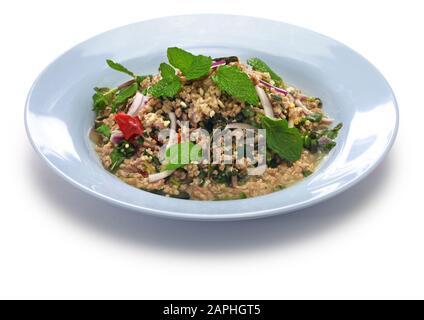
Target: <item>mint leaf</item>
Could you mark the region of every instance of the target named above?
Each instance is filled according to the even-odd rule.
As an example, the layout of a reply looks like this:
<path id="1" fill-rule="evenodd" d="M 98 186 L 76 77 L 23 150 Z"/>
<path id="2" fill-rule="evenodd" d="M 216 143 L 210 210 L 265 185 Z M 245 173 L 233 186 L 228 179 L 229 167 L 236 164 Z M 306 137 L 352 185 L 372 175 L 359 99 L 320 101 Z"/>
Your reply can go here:
<path id="1" fill-rule="evenodd" d="M 279 85 L 283 87 L 285 87 L 283 79 L 270 68 L 265 62 L 258 58 L 251 58 L 247 60 L 247 64 L 251 66 L 255 70 L 262 72 L 268 72 L 270 75 L 272 80 L 273 80 Z"/>
<path id="2" fill-rule="evenodd" d="M 174 79 L 175 77 L 179 78 L 176 75 L 175 69 L 168 64 L 164 63 L 161 63 L 159 68 L 162 78 L 167 79 Z"/>
<path id="3" fill-rule="evenodd" d="M 109 139 L 111 136 L 111 132 L 110 128 L 107 125 L 103 124 L 97 128 L 96 131 L 96 132 L 101 134 L 105 137 Z"/>
<path id="4" fill-rule="evenodd" d="M 175 70 L 169 65 L 165 63 L 161 63 L 160 67 L 160 71 L 162 79 L 148 89 L 149 93 L 158 98 L 163 97 L 172 98 L 180 91 L 181 87 L 181 83 L 179 77 L 175 75 Z"/>
<path id="5" fill-rule="evenodd" d="M 102 94 L 97 92 L 92 96 L 93 106 L 93 112 L 94 110 L 97 114 L 104 110 L 108 103 L 108 99 Z"/>
<path id="6" fill-rule="evenodd" d="M 138 75 L 133 72 L 129 70 L 121 64 L 108 59 L 106 61 L 109 67 L 110 67 L 115 70 L 126 74 L 132 77 L 136 80 L 136 82 L 140 83 L 145 79 L 149 77 L 152 77 L 152 75 Z"/>
<path id="7" fill-rule="evenodd" d="M 136 82 L 131 85 L 121 90 L 116 96 L 113 102 L 112 107 L 112 113 L 116 113 L 118 109 L 122 104 L 126 103 L 127 100 L 135 95 L 138 89 L 138 82 L 137 84 Z"/>
<path id="8" fill-rule="evenodd" d="M 213 81 L 217 84 L 220 89 L 230 95 L 244 102 L 246 102 L 252 105 L 257 105 L 259 101 L 255 88 L 252 82 L 246 73 L 242 72 L 237 66 L 228 66 L 224 65 L 219 67 L 216 72 L 212 77 Z"/>
<path id="9" fill-rule="evenodd" d="M 168 163 L 165 170 L 174 170 L 182 167 L 185 165 L 190 163 L 194 161 L 201 161 L 202 157 L 202 150 L 200 146 L 193 143 L 189 141 L 190 142 L 185 142 L 177 144 L 172 145 L 171 147 L 166 150 L 166 158 Z"/>
<path id="10" fill-rule="evenodd" d="M 107 106 L 112 105 L 112 112 L 116 112 L 119 106 L 123 104 L 137 92 L 139 83 L 149 76 L 139 76 L 135 74 L 122 65 L 111 60 L 107 59 L 106 61 L 109 67 L 120 72 L 122 72 L 134 78 L 136 82 L 129 86 L 125 86 L 135 81 L 133 79 L 127 83 L 116 88 L 111 89 L 107 88 L 95 88 L 94 90 L 96 91 L 92 98 L 93 104 L 93 111 L 95 111 L 97 115 L 107 107 Z M 118 93 L 115 97 L 116 91 Z"/>
<path id="11" fill-rule="evenodd" d="M 167 49 L 167 56 L 169 61 L 171 65 L 179 69 L 184 73 L 188 71 L 190 68 L 194 58 L 194 55 L 182 49 L 176 47 L 172 47 Z"/>
<path id="12" fill-rule="evenodd" d="M 162 97 L 171 98 L 175 97 L 175 96 L 179 91 L 181 89 L 181 85 L 179 81 L 175 81 L 168 79 L 162 79 L 150 88 L 149 93 L 158 98 Z"/>
<path id="13" fill-rule="evenodd" d="M 266 129 L 266 133 L 267 145 L 270 149 L 277 153 L 280 157 L 288 161 L 293 162 L 299 159 L 301 155 L 303 148 L 303 139 L 297 128 L 289 128 L 287 120 L 283 119 L 272 119 L 268 117 L 264 116 L 261 120 L 263 128 Z"/>
<path id="14" fill-rule="evenodd" d="M 167 49 L 167 54 L 170 64 L 181 71 L 187 80 L 192 80 L 201 78 L 207 75 L 212 65 L 212 58 L 207 56 L 199 55 L 194 55 L 182 49 L 176 47 L 172 47 Z"/>
<path id="15" fill-rule="evenodd" d="M 106 108 L 106 106 L 110 105 L 112 102 L 116 89 L 102 88 L 95 88 L 95 93 L 92 97 L 93 105 L 93 111 L 95 111 L 97 115 L 98 114 Z"/>
<path id="16" fill-rule="evenodd" d="M 109 59 L 106 60 L 106 61 L 109 67 L 110 67 L 115 70 L 126 74 L 132 77 L 136 77 L 136 76 L 133 72 L 129 70 L 125 67 L 124 66 Z"/>
<path id="17" fill-rule="evenodd" d="M 95 86 L 94 91 L 101 94 L 106 95 L 109 93 L 111 93 L 116 89 L 111 89 L 107 87 L 96 87 Z"/>

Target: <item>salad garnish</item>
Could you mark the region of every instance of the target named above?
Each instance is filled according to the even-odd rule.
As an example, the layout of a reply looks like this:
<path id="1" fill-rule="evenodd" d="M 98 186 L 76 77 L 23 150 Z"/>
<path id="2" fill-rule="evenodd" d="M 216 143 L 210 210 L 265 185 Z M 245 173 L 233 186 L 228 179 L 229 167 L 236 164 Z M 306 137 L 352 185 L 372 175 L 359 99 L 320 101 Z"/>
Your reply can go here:
<path id="1" fill-rule="evenodd" d="M 126 75 L 130 78 L 120 85 L 93 88 L 92 107 L 96 116 L 90 135 L 105 168 L 129 184 L 153 193 L 181 199 L 221 200 L 243 199 L 284 189 L 295 182 L 313 174 L 322 158 L 336 146 L 336 139 L 343 125 L 331 126 L 335 121 L 324 113 L 322 100 L 315 96 L 306 95 L 299 89 L 287 84 L 280 75 L 261 59 L 256 57 L 248 59 L 246 65 L 236 56 L 214 58 L 203 54 L 197 55 L 177 47 L 169 47 L 167 51 L 167 60 L 159 65 L 159 74 L 151 75 L 132 71 L 122 64 L 109 59 L 105 62 L 110 68 Z M 207 138 L 213 139 L 229 132 L 234 135 L 222 150 L 215 145 L 204 148 Z M 264 131 L 263 150 L 260 149 L 261 137 L 254 134 L 248 142 L 248 133 Z M 252 158 L 247 157 L 249 143 L 253 147 Z M 245 144 L 240 147 L 238 143 L 240 136 Z M 146 68 L 141 62 L 139 69 Z M 209 158 L 205 151 L 210 150 Z"/>

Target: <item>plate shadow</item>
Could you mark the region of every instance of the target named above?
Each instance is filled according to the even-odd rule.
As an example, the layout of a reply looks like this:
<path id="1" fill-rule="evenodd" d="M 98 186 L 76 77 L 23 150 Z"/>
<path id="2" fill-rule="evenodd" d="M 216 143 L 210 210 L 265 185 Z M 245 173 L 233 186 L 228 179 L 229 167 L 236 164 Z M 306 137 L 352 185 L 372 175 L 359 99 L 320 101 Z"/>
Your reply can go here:
<path id="1" fill-rule="evenodd" d="M 354 187 L 331 199 L 309 208 L 283 215 L 255 220 L 228 222 L 203 222 L 181 221 L 162 218 L 158 218 L 122 208 L 118 208 L 82 192 L 52 172 L 32 150 L 27 163 L 32 163 L 29 183 L 33 184 L 33 189 L 48 200 L 56 208 L 55 213 L 64 215 L 78 225 L 105 236 L 111 237 L 127 244 L 174 252 L 177 251 L 196 254 L 209 254 L 215 252 L 233 254 L 276 246 L 286 246 L 309 240 L 343 223 L 347 223 L 354 215 L 361 214 L 361 208 L 366 207 L 372 199 L 390 177 L 390 168 L 393 157 L 393 151 L 384 162 L 365 179 Z"/>

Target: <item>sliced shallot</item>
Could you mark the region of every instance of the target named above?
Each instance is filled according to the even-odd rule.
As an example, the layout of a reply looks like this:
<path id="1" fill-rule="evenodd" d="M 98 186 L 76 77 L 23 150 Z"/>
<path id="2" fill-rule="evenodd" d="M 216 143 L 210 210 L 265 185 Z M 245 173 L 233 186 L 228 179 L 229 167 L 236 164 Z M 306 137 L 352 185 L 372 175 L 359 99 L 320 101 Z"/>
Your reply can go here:
<path id="1" fill-rule="evenodd" d="M 318 144 L 321 145 L 325 145 L 333 142 L 334 141 L 326 136 L 323 136 L 318 139 Z"/>
<path id="2" fill-rule="evenodd" d="M 170 133 L 169 140 L 167 145 L 167 149 L 169 148 L 176 143 L 178 143 L 178 136 L 176 132 L 177 126 L 177 121 L 176 116 L 174 112 L 170 112 L 168 115 L 170 120 Z M 148 178 L 149 182 L 155 182 L 166 178 L 170 176 L 176 170 L 167 170 L 157 173 L 153 174 L 149 174 Z"/>
<path id="3" fill-rule="evenodd" d="M 295 99 L 294 101 L 295 105 L 303 111 L 305 115 L 311 115 L 315 112 L 313 112 L 306 107 L 301 101 L 300 99 Z M 332 120 L 328 118 L 323 118 L 321 121 L 326 124 L 331 124 L 332 122 Z"/>
<path id="4" fill-rule="evenodd" d="M 176 170 L 166 170 L 168 171 L 164 171 L 157 173 L 153 174 L 149 174 L 148 178 L 149 182 L 155 182 L 166 178 L 170 176 Z"/>
<path id="5" fill-rule="evenodd" d="M 176 131 L 177 127 L 177 121 L 176 116 L 174 112 L 170 112 L 168 115 L 170 120 L 170 134 L 168 144 L 167 143 L 167 148 L 171 147 L 173 144 L 178 143 L 178 136 Z"/>
<path id="6" fill-rule="evenodd" d="M 314 113 L 306 107 L 299 99 L 296 99 L 295 101 L 295 105 L 300 108 L 301 108 L 303 112 L 307 115 L 311 115 Z M 325 124 L 330 124 L 335 120 L 328 118 L 322 118 L 321 122 Z"/>
<path id="7" fill-rule="evenodd" d="M 128 114 L 133 116 L 138 114 L 141 108 L 143 108 L 146 104 L 148 100 L 148 97 L 143 95 L 139 92 L 137 92 L 133 101 L 127 113 Z"/>
<path id="8" fill-rule="evenodd" d="M 299 108 L 301 108 L 303 112 L 307 115 L 310 115 L 314 113 L 305 106 L 304 107 L 303 103 L 298 99 L 295 100 L 295 105 Z"/>
<path id="9" fill-rule="evenodd" d="M 272 106 L 267 94 L 266 93 L 261 87 L 257 86 L 255 86 L 256 91 L 260 99 L 260 101 L 264 109 L 265 115 L 270 118 L 274 118 L 274 114 Z"/>
<path id="10" fill-rule="evenodd" d="M 115 144 L 119 143 L 120 141 L 124 140 L 124 134 L 119 130 L 113 130 L 111 134 L 110 141 Z"/>
<path id="11" fill-rule="evenodd" d="M 323 123 L 327 125 L 332 124 L 334 121 L 334 119 L 328 118 L 324 118 L 320 121 Z"/>
<path id="12" fill-rule="evenodd" d="M 289 94 L 287 93 L 289 92 L 281 88 L 274 86 L 271 84 L 263 80 L 259 80 L 259 82 L 270 89 L 274 89 L 277 92 L 285 95 Z"/>
<path id="13" fill-rule="evenodd" d="M 218 61 L 214 61 L 212 64 L 211 68 L 215 68 L 222 65 L 226 65 L 226 61 L 224 60 L 220 60 Z"/>

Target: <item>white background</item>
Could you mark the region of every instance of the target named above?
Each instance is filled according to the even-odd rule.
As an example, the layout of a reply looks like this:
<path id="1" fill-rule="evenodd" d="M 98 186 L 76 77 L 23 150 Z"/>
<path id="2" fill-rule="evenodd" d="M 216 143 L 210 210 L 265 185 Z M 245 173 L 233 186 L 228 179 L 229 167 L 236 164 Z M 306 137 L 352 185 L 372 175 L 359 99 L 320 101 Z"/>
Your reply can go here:
<path id="1" fill-rule="evenodd" d="M 3 3 L 0 13 L 1 50 L 0 83 L 1 130 L 0 185 L 0 298 L 200 298 L 276 298 L 424 298 L 424 213 L 423 206 L 424 66 L 422 1 L 199 1 L 8 1 Z M 400 106 L 401 123 L 398 138 L 387 160 L 363 182 L 334 199 L 309 209 L 285 216 L 256 221 L 233 223 L 208 223 L 178 222 L 148 217 L 114 208 L 75 189 L 53 174 L 32 150 L 24 131 L 23 112 L 26 95 L 34 79 L 50 61 L 72 46 L 100 32 L 136 21 L 169 15 L 208 12 L 259 16 L 288 22 L 320 32 L 343 42 L 361 53 L 379 68 L 393 87 Z"/>

